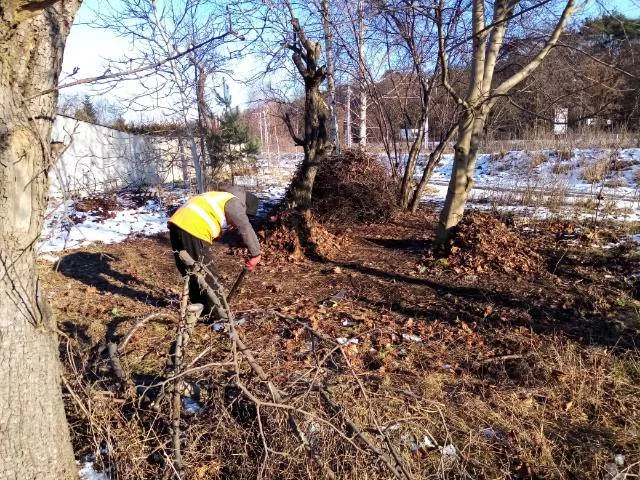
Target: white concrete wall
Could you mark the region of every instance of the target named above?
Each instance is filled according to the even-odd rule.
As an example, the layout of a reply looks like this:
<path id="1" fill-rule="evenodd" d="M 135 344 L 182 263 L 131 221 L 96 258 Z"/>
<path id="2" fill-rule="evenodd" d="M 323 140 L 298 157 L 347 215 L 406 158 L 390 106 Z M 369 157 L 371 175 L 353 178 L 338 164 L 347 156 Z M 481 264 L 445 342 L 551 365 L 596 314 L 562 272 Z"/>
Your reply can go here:
<path id="1" fill-rule="evenodd" d="M 180 149 L 178 140 L 144 135 L 136 135 L 58 115 L 55 119 L 52 134 L 52 142 L 63 142 L 62 152 L 55 161 L 50 171 L 50 194 L 57 196 L 72 194 L 87 194 L 131 188 L 183 180 L 183 161 L 192 164 L 188 148 Z"/>

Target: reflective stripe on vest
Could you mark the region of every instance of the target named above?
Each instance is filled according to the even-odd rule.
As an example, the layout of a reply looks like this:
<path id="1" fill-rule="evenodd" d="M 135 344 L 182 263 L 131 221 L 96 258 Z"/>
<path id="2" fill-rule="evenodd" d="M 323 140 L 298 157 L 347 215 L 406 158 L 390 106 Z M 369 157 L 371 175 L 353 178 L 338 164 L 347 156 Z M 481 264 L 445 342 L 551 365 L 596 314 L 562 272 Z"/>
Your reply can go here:
<path id="1" fill-rule="evenodd" d="M 214 211 L 218 219 L 220 219 L 220 228 L 223 230 L 227 228 L 227 222 L 225 214 L 218 203 L 208 195 L 205 194 L 201 197 L 205 199 L 210 206 Z M 214 238 L 218 236 L 219 235 L 214 235 Z"/>
<path id="2" fill-rule="evenodd" d="M 218 223 L 209 216 L 201 207 L 197 205 L 192 203 L 188 203 L 185 208 L 189 209 L 196 213 L 199 217 L 207 223 L 212 233 L 211 237 L 216 238 L 220 235 L 221 227 Z"/>

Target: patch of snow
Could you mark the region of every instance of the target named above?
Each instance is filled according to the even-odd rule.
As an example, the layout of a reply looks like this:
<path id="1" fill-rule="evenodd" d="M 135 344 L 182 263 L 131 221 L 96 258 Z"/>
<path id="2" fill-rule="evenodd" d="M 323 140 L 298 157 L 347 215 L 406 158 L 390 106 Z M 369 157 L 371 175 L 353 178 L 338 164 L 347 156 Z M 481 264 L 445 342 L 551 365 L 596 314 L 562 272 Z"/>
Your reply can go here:
<path id="1" fill-rule="evenodd" d="M 420 342 L 422 341 L 421 337 L 416 335 L 403 333 L 401 336 L 402 336 L 403 340 L 407 341 Z"/>
<path id="2" fill-rule="evenodd" d="M 193 399 L 189 397 L 185 397 L 184 399 L 183 397 L 183 407 L 185 412 L 190 415 L 194 415 L 199 413 L 202 409 L 202 407 L 198 402 Z"/>
<path id="3" fill-rule="evenodd" d="M 442 456 L 451 460 L 457 460 L 458 458 L 458 453 L 454 445 L 452 444 L 446 444 L 441 450 L 441 452 Z"/>
<path id="4" fill-rule="evenodd" d="M 218 322 L 213 323 L 212 327 L 215 332 L 223 332 L 227 327 L 228 323 L 220 321 Z M 234 326 L 239 327 L 240 327 L 246 324 L 246 319 L 243 317 L 238 319 L 234 320 Z"/>
<path id="5" fill-rule="evenodd" d="M 348 339 L 344 337 L 338 337 L 336 340 L 340 345 L 357 344 L 359 343 L 359 339 L 355 338 L 352 338 Z"/>
<path id="6" fill-rule="evenodd" d="M 42 253 L 60 252 L 65 250 L 77 248 L 98 242 L 108 244 L 120 242 L 135 234 L 152 235 L 166 231 L 168 219 L 165 210 L 156 202 L 149 202 L 144 206 L 137 208 L 126 208 L 116 212 L 113 218 L 100 219 L 93 215 L 87 213 L 74 210 L 72 202 L 68 201 L 62 204 L 49 213 L 48 217 L 44 224 L 38 251 Z M 70 219 L 74 217 L 81 219 L 76 224 Z"/>
<path id="7" fill-rule="evenodd" d="M 410 447 L 414 453 L 421 449 L 427 450 L 431 450 L 437 448 L 436 443 L 428 436 L 424 436 L 421 441 L 417 442 L 413 442 Z"/>
<path id="8" fill-rule="evenodd" d="M 556 150 L 525 151 L 511 151 L 504 154 L 478 154 L 474 178 L 474 186 L 468 203 L 476 209 L 495 209 L 540 218 L 567 217 L 593 217 L 593 212 L 576 212 L 575 206 L 586 201 L 598 202 L 602 210 L 616 210 L 607 213 L 606 217 L 624 221 L 640 221 L 640 183 L 640 147 L 619 150 L 603 149 L 574 149 L 568 159 L 561 159 Z M 422 202 L 442 204 L 446 196 L 447 187 L 453 166 L 453 154 L 446 154 L 435 169 Z M 615 161 L 618 166 L 612 171 L 607 172 L 602 180 L 592 184 L 581 177 L 585 169 L 606 161 Z M 546 200 L 556 199 L 559 195 L 565 203 L 565 207 L 552 212 L 543 206 Z M 535 208 L 519 205 L 518 198 L 533 194 L 541 206 Z M 422 156 L 415 176 L 421 177 L 424 161 Z M 544 160 L 538 163 L 539 156 Z"/>
<path id="9" fill-rule="evenodd" d="M 493 428 L 489 427 L 485 428 L 483 428 L 479 430 L 480 435 L 487 439 L 492 440 L 497 439 L 499 438 L 499 434 Z"/>
<path id="10" fill-rule="evenodd" d="M 79 476 L 80 480 L 109 480 L 106 474 L 102 472 L 97 472 L 94 468 L 94 462 L 85 462 L 79 472 Z"/>

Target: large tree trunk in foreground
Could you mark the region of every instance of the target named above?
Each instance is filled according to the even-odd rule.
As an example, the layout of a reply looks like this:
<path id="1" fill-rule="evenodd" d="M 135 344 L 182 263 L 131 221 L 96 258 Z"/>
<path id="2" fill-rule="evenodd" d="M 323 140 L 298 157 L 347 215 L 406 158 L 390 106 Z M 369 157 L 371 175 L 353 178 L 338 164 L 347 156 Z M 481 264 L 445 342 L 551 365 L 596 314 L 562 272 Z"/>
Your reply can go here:
<path id="1" fill-rule="evenodd" d="M 3 1 L 0 10 L 0 374 L 0 478 L 24 480 L 31 479 L 53 480 L 78 478 L 61 395 L 59 362 L 55 323 L 38 281 L 34 248 L 41 230 L 46 202 L 50 153 L 50 137 L 57 99 L 57 92 L 37 97 L 38 92 L 55 87 L 58 81 L 64 45 L 75 13 L 81 4 L 80 0 L 61 1 Z"/>

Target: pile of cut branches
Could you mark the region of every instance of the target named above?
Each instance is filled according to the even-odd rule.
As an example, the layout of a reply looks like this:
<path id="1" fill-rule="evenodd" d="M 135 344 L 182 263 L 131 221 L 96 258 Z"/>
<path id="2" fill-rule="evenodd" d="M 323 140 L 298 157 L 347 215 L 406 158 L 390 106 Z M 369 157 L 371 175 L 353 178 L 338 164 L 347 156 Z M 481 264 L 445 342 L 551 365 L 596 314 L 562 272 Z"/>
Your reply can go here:
<path id="1" fill-rule="evenodd" d="M 314 184 L 312 195 L 312 210 L 321 221 L 339 224 L 354 222 L 364 223 L 385 221 L 391 217 L 397 208 L 398 185 L 391 179 L 387 170 L 379 159 L 358 149 L 351 149 L 328 157 L 320 164 Z"/>

